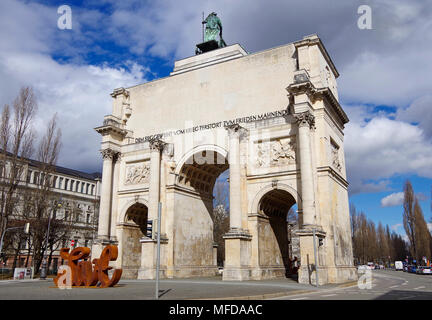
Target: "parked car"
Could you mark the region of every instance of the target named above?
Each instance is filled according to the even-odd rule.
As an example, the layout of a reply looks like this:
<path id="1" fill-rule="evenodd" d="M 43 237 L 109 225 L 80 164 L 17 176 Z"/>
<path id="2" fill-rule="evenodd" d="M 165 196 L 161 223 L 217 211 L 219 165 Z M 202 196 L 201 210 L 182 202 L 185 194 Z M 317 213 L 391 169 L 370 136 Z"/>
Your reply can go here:
<path id="1" fill-rule="evenodd" d="M 416 273 L 417 267 L 418 266 L 413 265 L 409 265 L 407 268 L 407 272 L 410 273 Z"/>
<path id="2" fill-rule="evenodd" d="M 418 266 L 420 267 L 417 267 L 416 272 L 418 274 L 432 274 L 432 272 L 431 267 L 422 266 Z"/>
<path id="3" fill-rule="evenodd" d="M 374 268 L 368 265 L 358 265 L 357 268 L 359 270 L 370 270 Z"/>

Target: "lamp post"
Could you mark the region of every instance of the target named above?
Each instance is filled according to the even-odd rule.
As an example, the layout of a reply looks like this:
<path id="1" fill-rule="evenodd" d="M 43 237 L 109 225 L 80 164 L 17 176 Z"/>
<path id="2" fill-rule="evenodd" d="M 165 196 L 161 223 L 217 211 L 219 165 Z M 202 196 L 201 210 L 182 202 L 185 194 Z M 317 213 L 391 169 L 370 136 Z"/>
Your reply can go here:
<path id="1" fill-rule="evenodd" d="M 53 210 L 51 216 L 51 211 L 50 213 L 48 223 L 47 234 L 45 239 L 44 250 L 44 256 L 43 256 L 41 272 L 40 277 L 41 280 L 45 280 L 47 275 L 47 266 L 46 255 L 48 247 L 48 243 L 50 230 L 50 227 L 52 216 L 55 218 L 57 208 L 61 208 L 62 204 L 61 203 L 61 196 L 59 202 L 55 201 Z"/>

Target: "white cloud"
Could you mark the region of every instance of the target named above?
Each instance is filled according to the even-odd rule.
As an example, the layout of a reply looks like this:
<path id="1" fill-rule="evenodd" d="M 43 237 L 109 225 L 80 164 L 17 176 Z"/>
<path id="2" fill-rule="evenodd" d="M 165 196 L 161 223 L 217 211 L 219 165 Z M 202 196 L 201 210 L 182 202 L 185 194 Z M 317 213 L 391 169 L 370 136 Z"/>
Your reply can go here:
<path id="1" fill-rule="evenodd" d="M 100 158 L 99 153 L 101 137 L 92 129 L 102 124 L 104 115 L 111 113 L 111 99 L 109 95 L 114 88 L 131 86 L 144 81 L 147 69 L 131 61 L 125 61 L 126 68 L 114 68 L 106 65 L 96 66 L 74 63 L 60 63 L 54 60 L 50 54 L 51 49 L 55 44 L 56 39 L 52 32 L 62 33 L 57 28 L 56 22 L 57 12 L 51 8 L 36 4 L 26 4 L 16 1 L 4 0 L 0 8 L 0 73 L 0 102 L 5 103 L 10 103 L 22 85 L 33 85 L 38 98 L 39 111 L 35 120 L 35 130 L 41 134 L 45 131 L 45 125 L 54 113 L 58 112 L 58 122 L 62 132 L 62 147 L 58 164 L 76 169 L 95 171 L 100 169 Z M 3 25 L 6 21 L 7 27 Z"/>
<path id="2" fill-rule="evenodd" d="M 400 223 L 396 224 L 391 226 L 391 230 L 397 232 L 398 229 L 403 227 L 404 226 Z"/>
<path id="3" fill-rule="evenodd" d="M 53 112 L 58 111 L 63 132 L 63 149 L 60 159 L 61 164 L 78 168 L 96 168 L 101 163 L 97 154 L 100 138 L 92 129 L 102 122 L 103 115 L 110 112 L 110 92 L 116 87 L 132 85 L 144 81 L 146 68 L 130 61 L 128 70 L 106 66 L 91 66 L 83 63 L 85 54 L 91 50 L 101 52 L 105 50 L 94 45 L 94 40 L 102 38 L 124 46 L 132 54 L 143 56 L 150 54 L 169 60 L 193 55 L 195 44 L 201 41 L 201 12 L 216 11 L 221 18 L 227 43 L 239 43 L 252 52 L 299 40 L 305 35 L 313 33 L 319 34 L 341 74 L 338 84 L 341 100 L 350 106 L 345 108 L 352 119 L 346 128 L 345 153 L 351 192 L 373 192 L 387 190 L 392 176 L 396 174 L 413 173 L 426 177 L 432 177 L 432 146 L 430 142 L 432 131 L 430 84 L 432 80 L 430 53 L 432 49 L 432 7 L 420 0 L 377 0 L 372 3 L 374 30 L 358 30 L 357 25 L 358 0 L 341 1 L 330 7 L 325 1 L 309 0 L 299 2 L 283 0 L 265 1 L 228 0 L 210 1 L 193 0 L 180 3 L 174 0 L 147 2 L 132 0 L 118 1 L 110 0 L 82 2 L 92 8 L 73 7 L 73 32 L 60 32 L 57 28 L 57 8 L 27 1 L 1 0 L 0 5 L 0 58 L 0 102 L 9 102 L 22 84 L 34 84 L 40 99 L 40 123 L 46 120 Z M 374 114 L 371 107 L 363 104 L 381 104 L 398 106 L 395 120 Z M 73 59 L 66 63 L 57 62 L 51 57 L 55 53 L 64 53 Z M 103 11 L 95 9 L 100 3 L 113 5 L 112 10 Z"/>
<path id="4" fill-rule="evenodd" d="M 386 181 L 396 174 L 415 174 L 425 177 L 432 178 L 432 143 L 427 140 L 421 129 L 417 126 L 407 123 L 382 117 L 376 117 L 365 123 L 349 123 L 346 128 L 345 149 L 348 179 L 351 193 L 366 192 L 373 186 L 377 187 L 374 191 L 382 191 L 386 190 L 387 185 Z"/>
<path id="5" fill-rule="evenodd" d="M 404 192 L 399 192 L 397 193 L 393 193 L 381 199 L 381 206 L 384 207 L 398 206 L 403 204 L 404 196 Z"/>

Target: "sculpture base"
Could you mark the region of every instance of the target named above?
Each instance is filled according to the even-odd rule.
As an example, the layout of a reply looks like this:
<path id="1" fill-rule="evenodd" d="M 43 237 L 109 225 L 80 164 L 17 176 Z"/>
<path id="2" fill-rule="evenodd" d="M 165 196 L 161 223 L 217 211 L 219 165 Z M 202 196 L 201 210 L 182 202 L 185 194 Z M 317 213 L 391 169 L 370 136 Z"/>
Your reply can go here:
<path id="1" fill-rule="evenodd" d="M 204 42 L 196 45 L 197 48 L 196 53 L 197 54 L 205 53 L 206 52 L 220 48 L 218 42 L 214 40 L 209 40 L 211 41 Z"/>

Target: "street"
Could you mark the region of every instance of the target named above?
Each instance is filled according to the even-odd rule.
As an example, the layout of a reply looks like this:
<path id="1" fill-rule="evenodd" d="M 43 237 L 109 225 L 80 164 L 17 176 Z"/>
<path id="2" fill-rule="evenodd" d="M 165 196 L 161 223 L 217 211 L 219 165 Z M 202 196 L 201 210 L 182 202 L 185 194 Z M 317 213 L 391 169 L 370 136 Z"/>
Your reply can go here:
<path id="1" fill-rule="evenodd" d="M 432 275 L 419 275 L 400 271 L 386 270 L 372 270 L 372 284 L 370 289 L 366 288 L 362 289 L 356 285 L 350 287 L 318 290 L 310 293 L 301 294 L 275 298 L 275 300 L 432 300 Z"/>
<path id="2" fill-rule="evenodd" d="M 221 277 L 208 278 L 164 279 L 160 281 L 160 300 L 211 299 L 299 300 L 432 300 L 432 276 L 407 273 L 401 271 L 383 270 L 373 270 L 370 288 L 361 289 L 355 282 L 346 284 L 321 286 L 317 288 L 310 285 L 299 284 L 291 279 L 276 279 L 261 281 L 222 281 Z M 32 299 L 43 300 L 47 299 L 62 300 L 73 300 L 77 299 L 88 300 L 100 299 L 107 300 L 154 300 L 155 280 L 122 280 L 113 288 L 98 289 L 94 288 L 73 288 L 69 290 L 62 290 L 55 288 L 52 280 L 36 280 L 6 281 L 0 281 L 0 300 L 11 300 Z"/>

